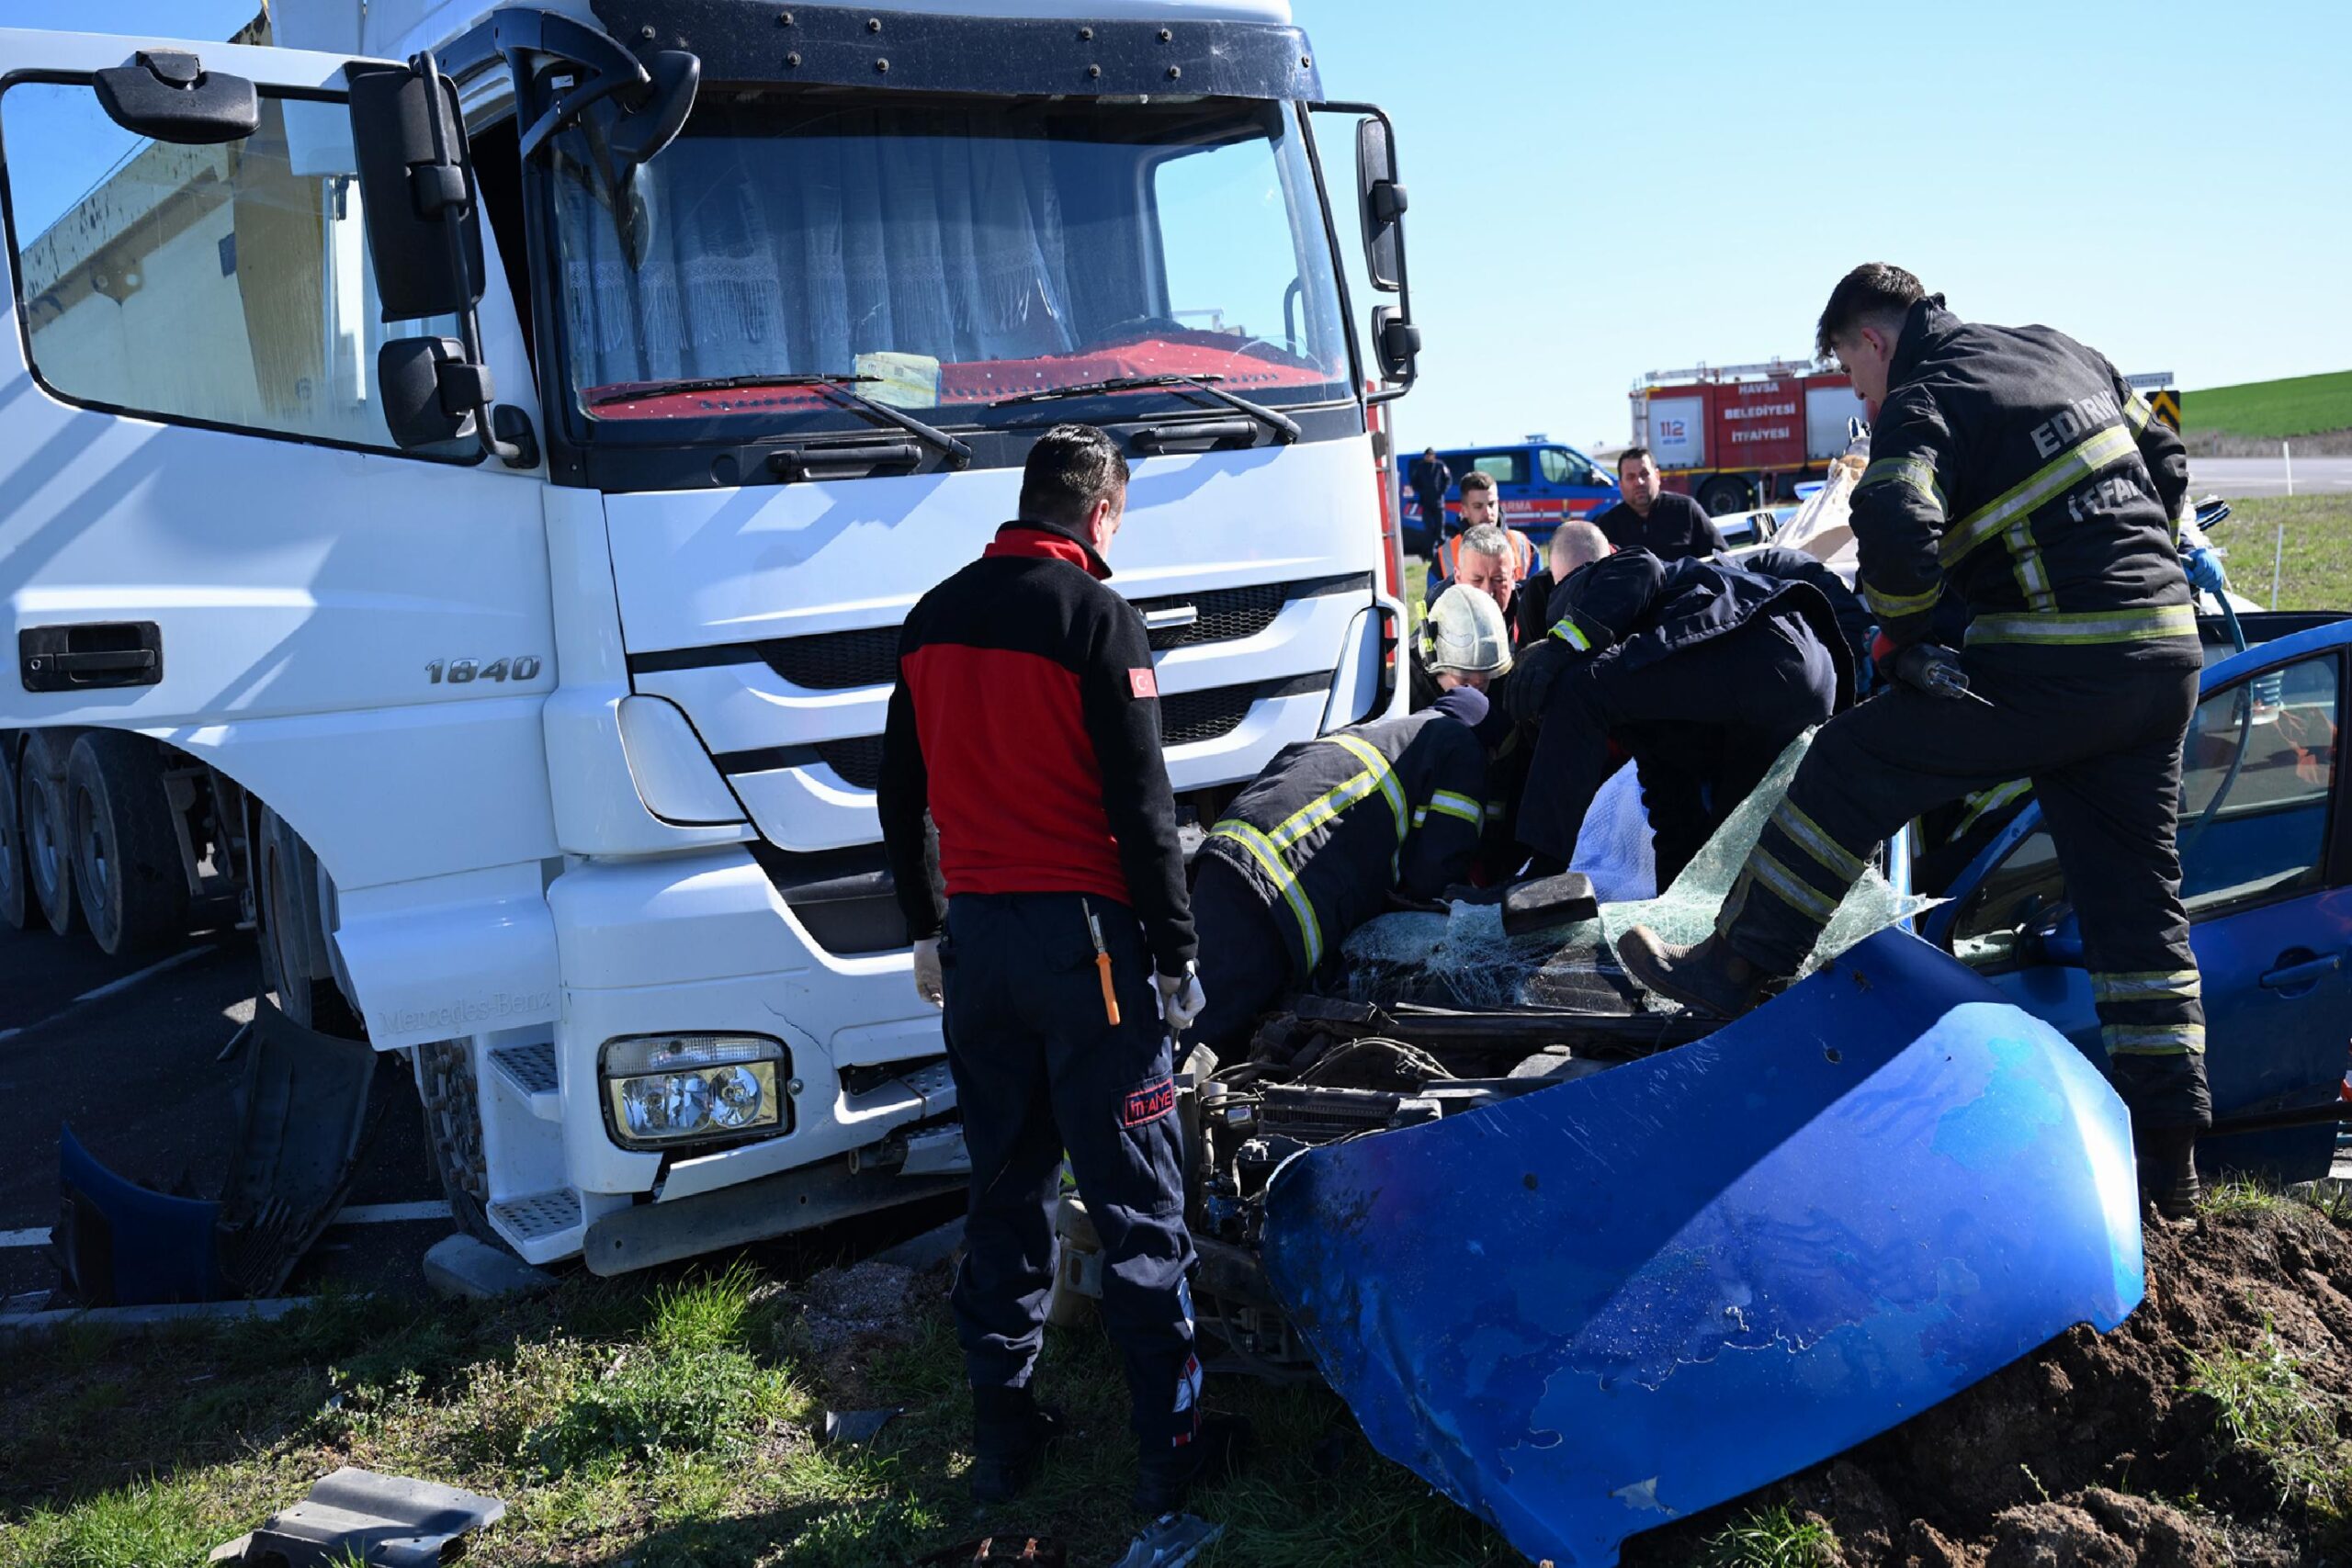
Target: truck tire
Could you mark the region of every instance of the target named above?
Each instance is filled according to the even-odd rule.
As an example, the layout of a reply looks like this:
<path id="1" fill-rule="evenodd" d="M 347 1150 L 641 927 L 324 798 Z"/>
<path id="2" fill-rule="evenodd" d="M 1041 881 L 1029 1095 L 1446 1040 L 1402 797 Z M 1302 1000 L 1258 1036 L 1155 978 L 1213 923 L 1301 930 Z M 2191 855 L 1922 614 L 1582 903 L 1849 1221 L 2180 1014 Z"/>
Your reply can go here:
<path id="1" fill-rule="evenodd" d="M 186 931 L 188 903 L 187 883 L 163 781 L 160 751 L 142 737 L 109 730 L 90 730 L 76 739 L 69 757 L 64 795 L 72 833 L 72 863 L 77 898 L 96 943 L 110 957 L 139 953 Z"/>
<path id="2" fill-rule="evenodd" d="M 19 812 L 16 736 L 0 731 L 0 931 L 22 931 L 29 920 L 30 906 Z"/>
<path id="3" fill-rule="evenodd" d="M 448 1201 L 454 1222 L 466 1234 L 504 1249 L 506 1245 L 489 1224 L 486 1212 L 488 1187 L 472 1041 L 454 1040 L 424 1043 L 413 1048 L 428 1160 Z"/>
<path id="4" fill-rule="evenodd" d="M 34 906 L 55 935 L 70 936 L 80 924 L 80 911 L 74 896 L 62 777 L 65 756 L 63 739 L 51 731 L 36 730 L 29 735 L 19 761 L 17 792 L 27 884 Z"/>
<path id="5" fill-rule="evenodd" d="M 254 838 L 254 897 L 264 986 L 276 994 L 280 1010 L 297 1024 L 342 1038 L 366 1039 L 365 1024 L 332 977 L 333 966 L 322 955 L 332 936 L 319 930 L 315 891 L 321 879 L 315 858 L 300 836 L 266 805 L 260 810 Z"/>
<path id="6" fill-rule="evenodd" d="M 1720 515 L 1753 509 L 1752 490 L 1747 479 L 1734 476 L 1719 475 L 1706 481 L 1696 496 L 1702 508 L 1712 515 Z"/>

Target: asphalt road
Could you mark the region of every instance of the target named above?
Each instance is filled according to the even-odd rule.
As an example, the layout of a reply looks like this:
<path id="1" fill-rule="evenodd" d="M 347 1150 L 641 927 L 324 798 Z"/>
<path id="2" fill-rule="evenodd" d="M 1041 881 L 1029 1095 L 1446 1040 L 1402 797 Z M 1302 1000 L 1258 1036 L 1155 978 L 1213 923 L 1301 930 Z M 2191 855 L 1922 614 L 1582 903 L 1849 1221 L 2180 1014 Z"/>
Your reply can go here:
<path id="1" fill-rule="evenodd" d="M 2200 498 L 2211 493 L 2228 499 L 2281 496 L 2288 493 L 2288 464 L 2276 457 L 2254 458 L 2191 457 L 2191 492 Z M 2296 457 L 2291 464 L 2294 494 L 2352 494 L 2352 457 Z"/>

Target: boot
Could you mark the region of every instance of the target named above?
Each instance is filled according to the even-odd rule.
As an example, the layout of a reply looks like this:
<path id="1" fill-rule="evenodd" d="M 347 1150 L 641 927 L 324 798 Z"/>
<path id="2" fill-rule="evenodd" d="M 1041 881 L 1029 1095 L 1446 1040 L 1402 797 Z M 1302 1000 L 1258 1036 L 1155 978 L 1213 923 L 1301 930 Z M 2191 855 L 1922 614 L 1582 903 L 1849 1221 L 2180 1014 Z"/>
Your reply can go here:
<path id="1" fill-rule="evenodd" d="M 1645 927 L 1637 926 L 1626 931 L 1617 942 L 1617 953 L 1625 971 L 1646 988 L 1698 1012 L 1725 1019 L 1737 1018 L 1762 1000 L 1762 989 L 1771 979 L 1759 967 L 1733 951 L 1720 936 L 1713 935 L 1694 946 L 1685 947 L 1668 942 Z"/>
<path id="2" fill-rule="evenodd" d="M 2135 1127 L 2139 1187 L 2144 1200 L 2154 1202 L 2164 1218 L 2185 1219 L 2192 1216 L 2201 1198 L 2201 1182 L 2195 1164 L 2194 1146 L 2199 1130 L 2194 1126 Z"/>
<path id="3" fill-rule="evenodd" d="M 1250 1438 L 1250 1425 L 1238 1416 L 1204 1415 L 1192 1442 L 1180 1448 L 1145 1451 L 1131 1502 L 1136 1510 L 1152 1518 L 1180 1510 L 1195 1486 L 1215 1483 L 1230 1476 L 1246 1456 Z"/>
<path id="4" fill-rule="evenodd" d="M 1026 1489 L 1041 1461 L 1062 1435 L 1062 1421 L 1057 1412 L 1037 1404 L 1026 1386 L 1016 1389 L 974 1389 L 975 1457 L 970 1479 L 974 1503 L 987 1507 L 1010 1502 Z"/>

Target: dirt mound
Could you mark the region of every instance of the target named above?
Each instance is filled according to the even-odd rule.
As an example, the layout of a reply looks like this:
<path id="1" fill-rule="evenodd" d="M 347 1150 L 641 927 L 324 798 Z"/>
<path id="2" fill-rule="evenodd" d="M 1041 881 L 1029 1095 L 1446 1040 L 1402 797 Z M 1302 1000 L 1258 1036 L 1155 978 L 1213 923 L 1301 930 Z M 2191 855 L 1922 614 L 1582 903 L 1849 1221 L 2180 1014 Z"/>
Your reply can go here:
<path id="1" fill-rule="evenodd" d="M 2352 1234 L 2302 1201 L 2255 1197 L 2222 1203 L 2186 1225 L 2147 1221 L 2148 1296 L 2139 1311 L 2109 1336 L 2081 1326 L 1929 1412 L 1832 1461 L 1731 1506 L 1730 1513 L 1779 1506 L 1823 1520 L 1836 1532 L 1840 1568 L 2205 1568 L 2225 1562 L 2287 1563 L 2344 1559 L 2352 1495 Z M 1627 1552 L 1629 1562 L 1680 1561 L 1724 1519 L 1697 1518 Z"/>

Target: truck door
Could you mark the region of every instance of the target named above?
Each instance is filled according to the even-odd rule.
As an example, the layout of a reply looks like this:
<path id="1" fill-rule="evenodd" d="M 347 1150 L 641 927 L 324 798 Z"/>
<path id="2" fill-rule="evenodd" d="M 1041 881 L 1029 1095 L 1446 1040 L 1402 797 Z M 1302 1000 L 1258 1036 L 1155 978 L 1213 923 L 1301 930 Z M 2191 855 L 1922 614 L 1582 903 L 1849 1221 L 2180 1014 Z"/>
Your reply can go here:
<path id="1" fill-rule="evenodd" d="M 2345 1073 L 2352 1000 L 2352 863 L 2347 863 L 2339 734 L 2344 686 L 2343 649 L 2304 636 L 2281 648 L 2278 658 L 2206 693 L 2186 740 L 2180 833 L 2183 881 L 2207 1020 L 2207 1063 L 2216 1121 L 2330 1103 Z M 2019 821 L 2020 838 L 1984 873 L 1953 889 L 1949 942 L 2023 1006 L 2064 1030 L 2096 1061 L 2102 1058 L 2088 976 L 2049 836 L 2035 814 Z M 2304 1180 L 2326 1173 L 2335 1137 L 2333 1124 L 2211 1140 L 2200 1147 L 2204 1160 Z"/>
<path id="2" fill-rule="evenodd" d="M 463 441 L 404 454 L 394 446 L 377 381 L 377 351 L 386 338 L 449 332 L 446 322 L 384 324 L 375 292 L 342 57 L 284 50 L 51 33 L 0 32 L 0 130 L 11 319 L 0 354 L 0 587 L 15 676 L 0 683 L 0 726 L 110 726 L 157 735 L 237 777 L 310 841 L 341 889 L 527 862 L 553 852 L 537 715 L 555 676 L 538 482 Z M 500 396 L 535 418 L 520 333 L 493 254 L 480 317 Z"/>

